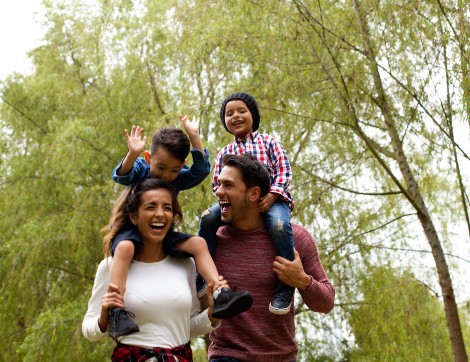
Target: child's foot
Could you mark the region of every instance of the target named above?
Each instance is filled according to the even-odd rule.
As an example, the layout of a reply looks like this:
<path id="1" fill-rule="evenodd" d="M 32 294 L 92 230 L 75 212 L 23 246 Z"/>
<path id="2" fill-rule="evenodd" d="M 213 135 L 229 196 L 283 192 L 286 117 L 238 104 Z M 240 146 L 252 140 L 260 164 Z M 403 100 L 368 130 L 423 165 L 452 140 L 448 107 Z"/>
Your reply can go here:
<path id="1" fill-rule="evenodd" d="M 197 273 L 196 280 L 196 285 L 197 295 L 199 299 L 200 299 L 206 295 L 208 286 L 207 285 L 207 284 L 203 278 L 199 273 Z"/>
<path id="2" fill-rule="evenodd" d="M 115 338 L 137 332 L 140 330 L 139 328 L 131 318 L 134 317 L 134 314 L 122 308 L 111 308 L 109 313 L 110 315 L 110 327 L 108 333 L 111 337 Z"/>
<path id="3" fill-rule="evenodd" d="M 221 319 L 227 319 L 237 315 L 247 310 L 251 307 L 253 303 L 253 299 L 251 293 L 244 291 L 232 291 L 227 288 L 222 288 L 219 293 L 215 292 L 214 309 L 212 315 L 214 318 Z"/>
<path id="4" fill-rule="evenodd" d="M 279 315 L 283 315 L 288 313 L 291 307 L 293 298 L 294 288 L 287 285 L 283 283 L 279 283 L 275 291 L 275 294 L 269 305 L 269 311 L 274 314 Z"/>

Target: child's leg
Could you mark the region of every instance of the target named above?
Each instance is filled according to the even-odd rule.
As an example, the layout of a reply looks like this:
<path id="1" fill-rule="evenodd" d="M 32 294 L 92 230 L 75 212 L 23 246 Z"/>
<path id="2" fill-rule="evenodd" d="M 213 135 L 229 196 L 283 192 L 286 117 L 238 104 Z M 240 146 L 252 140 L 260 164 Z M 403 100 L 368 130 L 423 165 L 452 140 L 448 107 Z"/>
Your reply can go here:
<path id="1" fill-rule="evenodd" d="M 265 222 L 269 233 L 273 240 L 276 249 L 277 255 L 281 256 L 291 261 L 294 260 L 294 244 L 290 219 L 290 213 L 289 204 L 284 201 L 276 201 L 265 215 Z"/>
<path id="2" fill-rule="evenodd" d="M 218 203 L 216 203 L 210 208 L 204 211 L 201 217 L 199 226 L 198 235 L 204 239 L 207 244 L 210 254 L 213 258 L 214 254 L 216 245 L 216 233 L 219 227 L 223 225 L 221 218 L 221 214 L 220 207 Z"/>
<path id="3" fill-rule="evenodd" d="M 272 238 L 275 246 L 277 255 L 281 256 L 291 261 L 294 260 L 294 244 L 290 219 L 290 213 L 289 204 L 284 201 L 276 201 L 265 215 L 265 221 L 268 231 Z M 274 296 L 270 303 L 269 308 L 270 312 L 275 314 L 282 315 L 288 313 L 290 309 L 293 300 L 294 288 L 280 281 L 279 282 L 274 292 Z"/>
<path id="4" fill-rule="evenodd" d="M 204 279 L 209 283 L 214 281 L 216 286 L 220 285 L 219 284 L 219 274 L 216 267 L 214 262 L 209 252 L 208 247 L 204 239 L 201 237 L 192 236 L 191 238 L 178 242 L 178 249 L 183 252 L 189 254 L 193 255 L 198 270 Z"/>
<path id="5" fill-rule="evenodd" d="M 123 231 L 114 238 L 112 247 L 113 261 L 110 271 L 110 283 L 117 285 L 121 296 L 125 294 L 128 271 L 136 248 L 134 242 L 138 243 L 142 241 L 138 230 L 134 228 L 132 229 Z M 130 312 L 122 308 L 112 308 L 109 310 L 110 320 L 110 324 L 108 334 L 115 339 L 122 336 L 140 331 L 138 325 L 131 319 L 134 315 Z"/>
<path id="6" fill-rule="evenodd" d="M 212 207 L 204 211 L 201 216 L 199 228 L 198 232 L 198 236 L 202 237 L 205 241 L 209 250 L 210 255 L 213 257 L 215 252 L 216 244 L 216 233 L 219 227 L 223 225 L 221 218 L 221 213 L 219 204 L 215 203 Z M 198 271 L 196 281 L 196 285 L 198 293 L 198 297 L 202 297 L 206 293 L 207 285 L 198 267 Z"/>
<path id="7" fill-rule="evenodd" d="M 220 284 L 218 271 L 210 254 L 206 243 L 203 238 L 194 236 L 183 240 L 178 241 L 177 245 L 178 249 L 184 253 L 193 255 L 197 268 L 207 282 L 215 282 L 214 290 L 218 289 L 213 293 L 214 297 L 214 308 L 212 316 L 219 319 L 226 319 L 239 314 L 249 309 L 253 302 L 252 295 L 246 291 L 232 291 L 227 288 L 217 289 Z"/>
<path id="8" fill-rule="evenodd" d="M 128 272 L 129 267 L 134 255 L 135 248 L 133 242 L 129 240 L 121 240 L 117 246 L 114 252 L 113 262 L 111 266 L 110 273 L 110 283 L 117 285 L 122 296 L 125 292 Z"/>

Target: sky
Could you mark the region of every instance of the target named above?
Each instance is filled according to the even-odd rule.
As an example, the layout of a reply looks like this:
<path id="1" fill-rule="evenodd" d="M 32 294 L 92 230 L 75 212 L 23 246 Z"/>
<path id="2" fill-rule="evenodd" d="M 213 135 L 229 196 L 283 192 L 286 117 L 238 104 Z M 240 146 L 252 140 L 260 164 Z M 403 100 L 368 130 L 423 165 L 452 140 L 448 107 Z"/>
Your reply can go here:
<path id="1" fill-rule="evenodd" d="M 27 58 L 26 53 L 40 44 L 39 40 L 41 39 L 44 32 L 39 23 L 34 19 L 41 19 L 34 14 L 41 14 L 41 0 L 4 0 L 0 2 L 0 81 L 5 79 L 7 75 L 14 71 L 22 72 L 27 72 L 31 67 L 31 63 Z"/>

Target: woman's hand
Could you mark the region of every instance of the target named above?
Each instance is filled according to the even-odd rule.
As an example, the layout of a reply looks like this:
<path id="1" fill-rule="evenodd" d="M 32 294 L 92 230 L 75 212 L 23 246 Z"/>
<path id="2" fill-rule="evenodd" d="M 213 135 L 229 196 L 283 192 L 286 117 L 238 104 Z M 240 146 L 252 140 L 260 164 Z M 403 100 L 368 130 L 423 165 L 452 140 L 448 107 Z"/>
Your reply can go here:
<path id="1" fill-rule="evenodd" d="M 120 308 L 124 308 L 125 306 L 123 298 L 119 292 L 119 288 L 114 284 L 110 284 L 107 291 L 101 299 L 102 305 L 100 316 L 98 320 L 98 324 L 100 329 L 103 333 L 108 329 L 109 319 L 109 309 L 115 307 Z"/>

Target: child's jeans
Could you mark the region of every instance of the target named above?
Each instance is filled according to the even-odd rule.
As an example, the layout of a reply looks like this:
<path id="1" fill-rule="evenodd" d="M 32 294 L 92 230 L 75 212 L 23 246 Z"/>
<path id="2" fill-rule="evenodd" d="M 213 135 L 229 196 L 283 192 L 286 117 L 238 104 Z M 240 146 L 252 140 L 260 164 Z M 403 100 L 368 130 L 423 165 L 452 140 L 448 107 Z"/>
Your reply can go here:
<path id="1" fill-rule="evenodd" d="M 264 215 L 265 223 L 269 233 L 273 240 L 276 250 L 276 254 L 285 258 L 291 261 L 294 259 L 294 247 L 290 217 L 290 211 L 289 204 L 285 201 L 281 200 L 274 203 L 268 212 Z M 216 233 L 219 227 L 224 225 L 221 220 L 221 213 L 219 204 L 217 203 L 204 212 L 201 218 L 198 235 L 206 240 L 210 254 L 213 258 L 216 246 Z"/>

